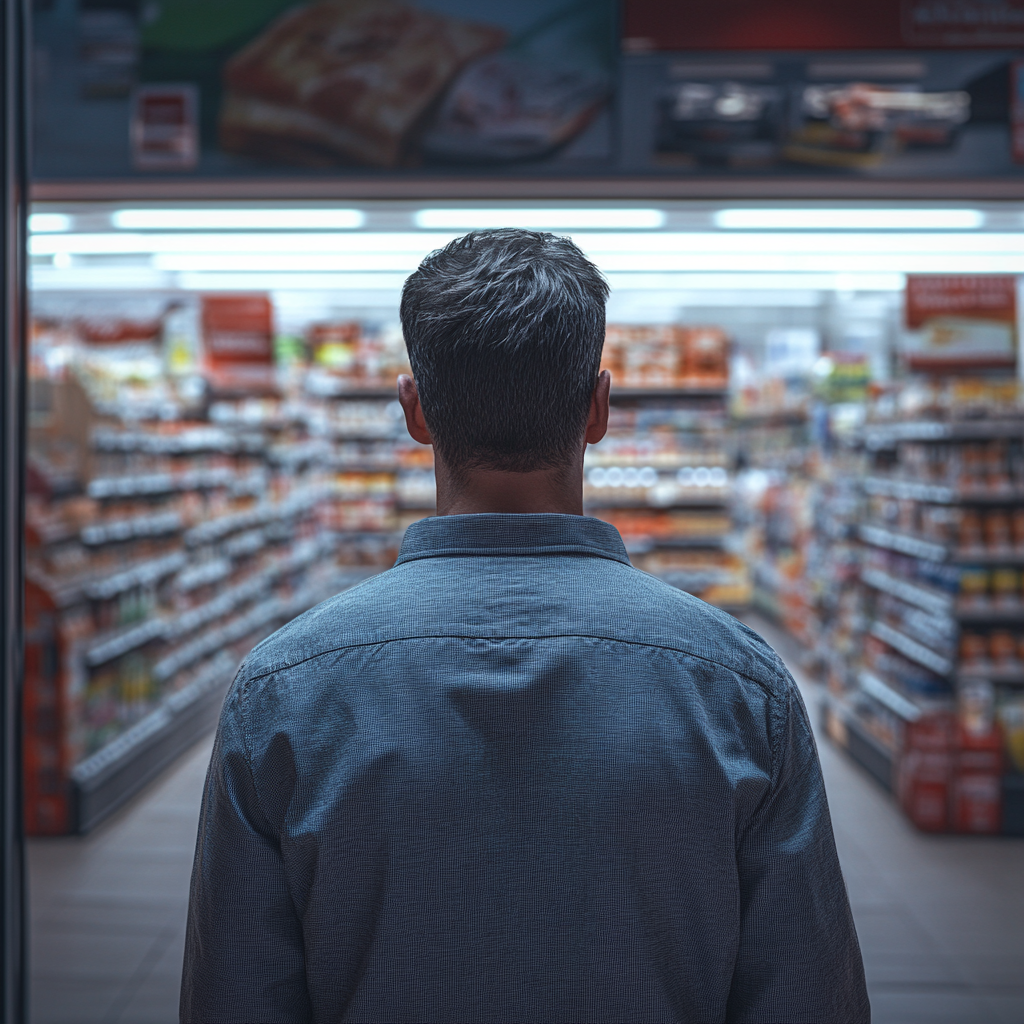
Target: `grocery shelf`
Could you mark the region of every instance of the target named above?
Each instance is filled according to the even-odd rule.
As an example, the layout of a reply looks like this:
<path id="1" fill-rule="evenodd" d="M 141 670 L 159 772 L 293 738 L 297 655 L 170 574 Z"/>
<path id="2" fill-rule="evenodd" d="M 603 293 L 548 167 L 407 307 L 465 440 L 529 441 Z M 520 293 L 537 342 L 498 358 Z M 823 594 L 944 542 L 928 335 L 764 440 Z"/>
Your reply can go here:
<path id="1" fill-rule="evenodd" d="M 1024 625 L 1024 605 L 1019 605 L 1015 607 L 998 607 L 990 605 L 986 607 L 968 608 L 962 607 L 958 608 L 955 614 L 956 618 L 961 624 L 970 625 L 1004 625 L 1019 624 Z"/>
<path id="2" fill-rule="evenodd" d="M 731 499 L 727 496 L 679 498 L 663 503 L 652 501 L 594 499 L 590 498 L 584 498 L 584 506 L 589 509 L 599 510 L 604 509 L 667 510 L 693 508 L 728 508 Z"/>
<path id="3" fill-rule="evenodd" d="M 941 562 L 946 559 L 948 552 L 946 546 L 909 535 L 897 533 L 886 529 L 868 524 L 861 524 L 858 531 L 861 539 L 871 545 L 928 560 Z"/>
<path id="4" fill-rule="evenodd" d="M 979 550 L 951 549 L 942 544 L 870 524 L 861 524 L 858 531 L 861 540 L 870 545 L 930 561 L 941 562 L 947 561 L 959 565 L 998 566 L 1024 566 L 1024 552 L 1019 549 L 991 550 Z"/>
<path id="5" fill-rule="evenodd" d="M 940 676 L 948 676 L 953 672 L 954 661 L 934 651 L 929 647 L 883 622 L 875 621 L 870 628 L 870 634 L 887 644 L 905 656 Z"/>
<path id="6" fill-rule="evenodd" d="M 96 478 L 89 483 L 87 489 L 88 496 L 95 499 L 106 499 L 163 495 L 179 491 L 211 489 L 228 486 L 234 481 L 235 477 L 231 469 L 195 470 L 177 474 L 167 473 L 158 473 Z"/>
<path id="7" fill-rule="evenodd" d="M 610 396 L 613 404 L 617 401 L 669 400 L 708 399 L 725 400 L 729 395 L 727 387 L 630 387 L 618 386 L 613 383 Z"/>
<path id="8" fill-rule="evenodd" d="M 881 570 L 869 568 L 863 570 L 861 574 L 862 581 L 875 589 L 892 595 L 910 604 L 936 615 L 953 615 L 955 602 L 953 597 L 895 577 Z"/>
<path id="9" fill-rule="evenodd" d="M 663 537 L 657 537 L 651 539 L 654 546 L 670 549 L 709 548 L 716 549 L 725 547 L 728 540 L 728 535 L 711 535 L 688 537 L 683 536 Z"/>
<path id="10" fill-rule="evenodd" d="M 899 443 L 908 441 L 921 442 L 964 441 L 993 439 L 1024 438 L 1024 419 L 988 419 L 984 420 L 939 421 L 917 421 L 869 426 L 864 431 L 864 440 L 868 449 L 877 450 L 894 446 Z"/>
<path id="11" fill-rule="evenodd" d="M 176 533 L 183 528 L 182 516 L 174 512 L 163 512 L 136 516 L 119 520 L 113 520 L 103 524 L 92 524 L 82 528 L 80 535 L 81 542 L 90 547 L 95 547 L 110 543 L 118 543 L 134 539 L 164 537 Z"/>
<path id="12" fill-rule="evenodd" d="M 385 386 L 361 387 L 357 386 L 349 387 L 340 386 L 337 391 L 332 391 L 329 395 L 319 396 L 339 400 L 397 400 L 397 383 Z"/>
<path id="13" fill-rule="evenodd" d="M 858 680 L 862 691 L 892 712 L 905 722 L 914 722 L 920 719 L 922 712 L 918 705 L 874 674 L 866 670 L 859 673 Z"/>
<path id="14" fill-rule="evenodd" d="M 968 681 L 983 680 L 995 685 L 1010 686 L 1024 686 L 1024 666 L 1016 667 L 1005 667 L 988 664 L 973 666 L 968 663 L 963 663 L 959 668 L 956 674 L 956 681 L 960 683 Z"/>
<path id="15" fill-rule="evenodd" d="M 967 607 L 957 603 L 954 597 L 895 577 L 881 570 L 868 568 L 861 572 L 862 582 L 876 590 L 887 593 L 934 615 L 947 616 L 963 624 L 977 625 L 1024 624 L 1024 604 L 1000 607 L 992 604 L 976 607 Z"/>
<path id="16" fill-rule="evenodd" d="M 1005 490 L 964 490 L 942 485 L 874 476 L 864 479 L 864 491 L 871 495 L 915 500 L 936 504 L 1000 505 L 1011 505 L 1024 502 L 1024 490 L 1017 488 Z"/>
<path id="17" fill-rule="evenodd" d="M 237 663 L 228 655 L 211 664 L 205 672 L 185 688 L 169 697 L 156 709 L 95 754 L 76 765 L 71 772 L 73 791 L 73 831 L 87 832 L 148 784 L 168 765 L 213 727 L 218 717 L 224 694 L 237 668 Z"/>
<path id="18" fill-rule="evenodd" d="M 893 791 L 894 785 L 895 753 L 877 737 L 870 732 L 854 710 L 844 701 L 832 694 L 826 694 L 821 703 L 822 726 L 827 735 L 886 790 Z"/>

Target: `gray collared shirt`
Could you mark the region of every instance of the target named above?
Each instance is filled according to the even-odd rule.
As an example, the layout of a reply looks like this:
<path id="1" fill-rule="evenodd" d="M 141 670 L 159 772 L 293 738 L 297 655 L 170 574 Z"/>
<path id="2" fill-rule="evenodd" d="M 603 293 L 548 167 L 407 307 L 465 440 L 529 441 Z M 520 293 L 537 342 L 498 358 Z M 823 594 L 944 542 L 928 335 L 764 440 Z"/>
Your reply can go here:
<path id="1" fill-rule="evenodd" d="M 862 1024 L 870 1019 L 860 954 L 836 851 L 816 752 L 801 696 L 776 653 L 737 620 L 631 567 L 617 531 L 598 520 L 573 515 L 493 515 L 434 517 L 409 527 L 396 567 L 304 614 L 258 646 L 246 660 L 226 699 L 206 786 L 191 892 L 180 1017 L 189 1024 L 284 1022 L 638 1022 Z"/>

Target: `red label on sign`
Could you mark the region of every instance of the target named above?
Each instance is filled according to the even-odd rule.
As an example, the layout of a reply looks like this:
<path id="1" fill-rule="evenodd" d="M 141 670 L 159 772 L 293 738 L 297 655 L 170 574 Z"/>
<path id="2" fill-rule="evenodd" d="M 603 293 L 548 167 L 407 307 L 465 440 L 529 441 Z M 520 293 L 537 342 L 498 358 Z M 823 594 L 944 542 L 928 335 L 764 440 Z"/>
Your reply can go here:
<path id="1" fill-rule="evenodd" d="M 625 0 L 623 19 L 623 48 L 628 52 L 687 50 L 789 50 L 896 49 L 907 47 L 1006 47 L 1024 43 L 1024 0 L 829 0 L 828 4 L 818 0 L 723 0 L 713 4 L 681 0 Z"/>
<path id="2" fill-rule="evenodd" d="M 930 321 L 942 317 L 958 317 L 1014 323 L 1016 318 L 1016 278 L 1012 275 L 965 275 L 957 276 L 935 275 L 911 275 L 907 277 L 906 296 L 906 325 L 912 329 L 920 328 Z"/>
<path id="3" fill-rule="evenodd" d="M 903 0 L 903 36 L 910 45 L 937 47 L 986 46 L 1013 46 L 1024 42 L 1024 0 Z"/>
<path id="4" fill-rule="evenodd" d="M 273 362 L 273 309 L 269 297 L 262 294 L 240 295 L 208 295 L 203 297 L 202 306 L 203 339 L 207 361 L 212 366 L 242 363 L 268 365 Z"/>

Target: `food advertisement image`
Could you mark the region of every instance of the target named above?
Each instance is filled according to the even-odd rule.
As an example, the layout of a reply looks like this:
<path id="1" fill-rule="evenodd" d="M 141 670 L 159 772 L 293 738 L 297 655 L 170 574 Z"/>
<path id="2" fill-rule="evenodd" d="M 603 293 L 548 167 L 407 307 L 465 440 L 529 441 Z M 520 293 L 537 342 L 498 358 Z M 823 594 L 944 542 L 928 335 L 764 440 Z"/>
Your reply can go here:
<path id="1" fill-rule="evenodd" d="M 1008 1 L 964 0 L 960 5 L 873 0 L 862 12 L 852 0 L 836 0 L 816 21 L 780 16 L 765 22 L 763 4 L 731 0 L 728 17 L 711 18 L 708 5 L 653 3 L 649 0 L 475 0 L 35 0 L 33 25 L 34 173 L 38 179 L 392 177 L 566 177 L 571 178 L 745 176 L 948 179 L 1014 177 L 1024 174 L 1023 36 L 1014 27 L 1024 14 Z"/>
<path id="2" fill-rule="evenodd" d="M 128 172 L 204 170 L 215 174 L 245 173 L 260 168 L 322 172 L 339 169 L 386 170 L 551 160 L 589 128 L 597 128 L 584 152 L 599 159 L 610 156 L 608 125 L 593 124 L 607 110 L 614 86 L 616 6 L 606 0 L 539 0 L 512 5 L 454 0 L 318 0 L 302 4 L 279 0 L 148 0 L 141 4 L 84 0 L 69 18 L 58 2 L 38 15 L 45 52 L 37 141 L 43 172 L 53 156 L 70 163 L 59 121 L 72 122 L 75 109 L 95 124 L 92 139 L 80 139 L 80 173 L 91 163 L 111 167 L 119 154 Z M 63 47 L 71 61 L 58 59 Z"/>

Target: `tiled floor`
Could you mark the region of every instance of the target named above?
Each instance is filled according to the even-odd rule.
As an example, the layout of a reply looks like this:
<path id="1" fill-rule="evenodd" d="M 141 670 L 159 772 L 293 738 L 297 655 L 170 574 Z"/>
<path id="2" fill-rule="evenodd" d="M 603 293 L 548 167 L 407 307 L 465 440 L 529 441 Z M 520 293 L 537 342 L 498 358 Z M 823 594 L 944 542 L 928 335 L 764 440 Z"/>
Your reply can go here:
<path id="1" fill-rule="evenodd" d="M 875 1024 L 1024 1024 L 1024 839 L 942 836 L 919 834 L 896 809 L 888 795 L 820 735 L 818 743 L 838 846 L 864 957 Z M 790 639 L 761 619 L 750 622 L 783 656 L 803 690 L 813 720 L 817 718 L 817 688 L 800 672 L 796 648 Z"/>
<path id="2" fill-rule="evenodd" d="M 877 786 L 825 742 L 819 744 L 838 842 L 866 962 L 875 1024 L 1024 1024 L 1024 840 L 926 836 L 913 831 Z M 162 780 L 116 818 L 85 838 L 33 841 L 30 846 L 33 1024 L 173 1024 L 177 1019 L 177 1000 L 188 884 L 202 781 L 210 747 L 207 737 Z M 790 662 L 812 709 L 817 703 L 814 686 L 802 677 L 789 640 L 760 620 L 754 623 Z"/>
<path id="3" fill-rule="evenodd" d="M 207 737 L 196 745 L 178 765 L 125 810 L 86 837 L 29 841 L 31 1004 L 33 1024 L 171 1024 L 176 1021 L 188 890 L 202 786 L 213 737 Z"/>

